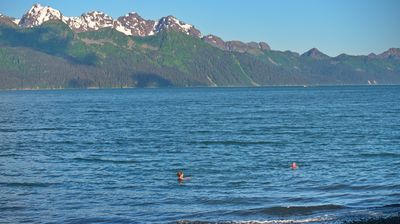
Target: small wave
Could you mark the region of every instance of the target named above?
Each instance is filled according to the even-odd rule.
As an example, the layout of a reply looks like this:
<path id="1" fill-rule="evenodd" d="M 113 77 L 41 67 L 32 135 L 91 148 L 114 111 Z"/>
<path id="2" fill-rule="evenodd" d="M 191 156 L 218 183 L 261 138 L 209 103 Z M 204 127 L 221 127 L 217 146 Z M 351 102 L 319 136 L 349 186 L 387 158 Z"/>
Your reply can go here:
<path id="1" fill-rule="evenodd" d="M 22 210 L 26 208 L 27 207 L 19 206 L 6 206 L 4 207 L 0 207 L 0 210 L 3 211 L 13 211 Z"/>
<path id="2" fill-rule="evenodd" d="M 330 191 L 347 190 L 351 190 L 358 191 L 363 190 L 382 189 L 391 189 L 396 188 L 399 186 L 397 185 L 386 185 L 378 184 L 358 185 L 351 185 L 339 183 L 334 183 L 332 184 L 323 186 L 319 186 L 315 188 L 316 190 L 325 191 Z"/>
<path id="3" fill-rule="evenodd" d="M 132 164 L 137 163 L 137 161 L 131 160 L 122 160 L 114 159 L 96 158 L 85 158 L 77 157 L 79 158 L 74 158 L 74 160 L 79 161 L 85 162 L 100 163 L 107 163 L 124 164 Z"/>
<path id="4" fill-rule="evenodd" d="M 400 204 L 391 204 L 383 206 L 385 208 L 399 208 L 400 206 Z"/>
<path id="5" fill-rule="evenodd" d="M 189 142 L 189 144 L 195 144 L 214 145 L 264 145 L 273 144 L 271 145 L 279 144 L 279 142 L 267 141 L 191 141 L 193 142 Z"/>
<path id="6" fill-rule="evenodd" d="M 47 127 L 49 128 L 29 128 L 13 129 L 0 129 L 0 132 L 10 133 L 21 132 L 27 132 L 44 131 L 52 131 L 65 130 L 65 128 L 53 128 Z"/>
<path id="7" fill-rule="evenodd" d="M 0 182 L 0 186 L 1 185 L 9 187 L 48 187 L 50 186 L 60 184 L 58 183 L 50 183 L 32 182 Z"/>
<path id="8" fill-rule="evenodd" d="M 317 187 L 316 189 L 324 191 L 339 190 L 343 189 L 347 189 L 351 188 L 351 186 L 347 184 L 337 183 L 333 184 L 332 184 L 324 186 Z"/>
<path id="9" fill-rule="evenodd" d="M 114 113 L 118 111 L 112 110 L 88 110 L 87 113 Z"/>
<path id="10" fill-rule="evenodd" d="M 305 215 L 309 215 L 317 212 L 326 211 L 331 211 L 343 209 L 347 208 L 345 206 L 329 204 L 329 205 L 306 206 L 294 206 L 282 207 L 280 206 L 276 207 L 262 208 L 243 210 L 233 212 L 233 214 L 244 216 L 254 215 L 261 214 L 265 215 L 264 214 L 276 216 L 282 216 Z"/>
<path id="11" fill-rule="evenodd" d="M 78 223 L 76 224 L 89 223 L 136 223 L 129 219 L 117 217 L 86 217 L 84 218 L 72 218 L 65 221 L 63 222 L 67 223 L 72 224 Z"/>
<path id="12" fill-rule="evenodd" d="M 334 220 L 333 218 L 325 217 L 319 217 L 315 218 L 297 219 L 287 219 L 267 220 L 256 220 L 236 221 L 217 221 L 213 222 L 205 221 L 193 221 L 183 220 L 176 222 L 179 224 L 284 224 L 305 223 L 313 223 L 317 222 L 317 223 L 330 221 Z"/>
<path id="13" fill-rule="evenodd" d="M 0 154 L 0 157 L 17 157 L 21 155 L 15 153 L 11 153 L 9 154 Z"/>
<path id="14" fill-rule="evenodd" d="M 61 141 L 52 141 L 46 142 L 47 144 L 58 145 L 71 145 L 76 143 L 75 141 L 65 140 Z"/>
<path id="15" fill-rule="evenodd" d="M 16 132 L 19 130 L 11 129 L 0 129 L 0 132 L 6 132 L 4 133 L 12 132 Z"/>
<path id="16" fill-rule="evenodd" d="M 360 154 L 361 156 L 370 158 L 371 157 L 400 157 L 400 153 L 392 152 L 365 152 Z"/>

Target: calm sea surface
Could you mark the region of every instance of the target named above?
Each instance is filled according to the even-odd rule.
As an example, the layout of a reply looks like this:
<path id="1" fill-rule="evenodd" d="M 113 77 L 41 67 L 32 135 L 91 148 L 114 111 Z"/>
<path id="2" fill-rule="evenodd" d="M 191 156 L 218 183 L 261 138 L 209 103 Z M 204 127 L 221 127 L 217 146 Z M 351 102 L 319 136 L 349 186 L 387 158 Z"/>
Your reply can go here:
<path id="1" fill-rule="evenodd" d="M 251 220 L 266 221 L 333 222 L 356 217 L 369 217 L 394 214 L 400 211 L 400 86 L 366 86 L 360 87 L 209 88 L 33 91 L 0 91 L 0 223 L 88 223 L 92 222 L 135 223 L 162 223 L 182 220 L 199 221 L 242 221 Z M 181 184 L 177 183 L 176 174 L 180 169 L 191 179 Z M 300 169 L 290 170 L 290 164 L 296 161 Z"/>

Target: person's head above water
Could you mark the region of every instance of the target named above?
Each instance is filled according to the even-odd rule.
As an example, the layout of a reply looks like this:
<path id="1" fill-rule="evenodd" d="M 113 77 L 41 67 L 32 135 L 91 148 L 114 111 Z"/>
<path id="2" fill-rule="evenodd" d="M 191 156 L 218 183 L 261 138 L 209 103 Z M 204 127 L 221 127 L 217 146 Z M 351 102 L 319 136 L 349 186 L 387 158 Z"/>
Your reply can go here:
<path id="1" fill-rule="evenodd" d="M 178 171 L 177 174 L 178 180 L 180 181 L 184 180 L 184 175 L 182 171 Z"/>
<path id="2" fill-rule="evenodd" d="M 291 166 L 292 169 L 297 169 L 298 167 L 296 163 L 297 162 L 293 162 Z"/>

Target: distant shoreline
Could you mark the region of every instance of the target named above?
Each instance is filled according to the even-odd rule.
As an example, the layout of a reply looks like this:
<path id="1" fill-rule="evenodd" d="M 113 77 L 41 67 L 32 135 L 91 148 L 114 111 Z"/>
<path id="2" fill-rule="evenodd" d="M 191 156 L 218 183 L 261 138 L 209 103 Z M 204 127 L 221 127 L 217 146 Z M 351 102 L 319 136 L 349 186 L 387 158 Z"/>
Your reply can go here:
<path id="1" fill-rule="evenodd" d="M 20 88 L 4 89 L 0 89 L 0 91 L 46 91 L 69 90 L 96 90 L 119 89 L 174 89 L 172 88 L 181 89 L 200 88 L 204 89 L 227 88 L 270 88 L 293 87 L 313 88 L 320 87 L 346 87 L 357 86 L 361 87 L 372 86 L 400 86 L 400 84 L 378 84 L 374 85 L 362 84 L 341 84 L 339 85 L 277 85 L 255 86 L 200 86 L 175 86 L 153 87 L 99 87 L 77 88 L 26 88 L 18 89 Z"/>

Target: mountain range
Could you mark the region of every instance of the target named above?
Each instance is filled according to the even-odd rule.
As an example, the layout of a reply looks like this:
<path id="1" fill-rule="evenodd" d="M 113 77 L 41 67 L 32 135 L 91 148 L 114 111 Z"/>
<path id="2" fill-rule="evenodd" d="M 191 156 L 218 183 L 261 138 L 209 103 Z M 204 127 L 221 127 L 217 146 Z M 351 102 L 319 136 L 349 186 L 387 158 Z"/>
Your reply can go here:
<path id="1" fill-rule="evenodd" d="M 266 42 L 258 42 L 225 41 L 219 37 L 211 34 L 203 36 L 199 29 L 172 16 L 163 17 L 158 20 L 146 20 L 134 11 L 115 19 L 102 12 L 96 11 L 87 12 L 78 17 L 66 17 L 60 11 L 47 6 L 35 4 L 19 19 L 9 17 L 5 15 L 0 15 L 0 89 L 44 89 L 67 88 L 110 88 L 133 87 L 184 86 L 260 86 L 283 85 L 352 85 L 375 84 L 400 84 L 400 49 L 392 48 L 380 54 L 371 54 L 364 56 L 354 56 L 343 54 L 336 57 L 330 57 L 314 48 L 300 55 L 294 52 L 272 50 Z"/>

